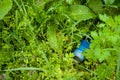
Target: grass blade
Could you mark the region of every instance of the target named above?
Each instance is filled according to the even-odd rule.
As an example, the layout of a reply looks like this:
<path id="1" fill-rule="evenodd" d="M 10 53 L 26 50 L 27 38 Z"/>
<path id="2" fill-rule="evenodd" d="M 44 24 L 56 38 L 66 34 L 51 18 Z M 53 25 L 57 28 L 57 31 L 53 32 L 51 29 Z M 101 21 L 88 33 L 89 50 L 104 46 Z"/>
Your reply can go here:
<path id="1" fill-rule="evenodd" d="M 11 69 L 1 70 L 0 71 L 12 71 L 25 70 L 33 70 L 46 72 L 46 70 L 40 68 L 30 67 L 21 68 L 23 67 L 19 68 L 15 68 Z"/>

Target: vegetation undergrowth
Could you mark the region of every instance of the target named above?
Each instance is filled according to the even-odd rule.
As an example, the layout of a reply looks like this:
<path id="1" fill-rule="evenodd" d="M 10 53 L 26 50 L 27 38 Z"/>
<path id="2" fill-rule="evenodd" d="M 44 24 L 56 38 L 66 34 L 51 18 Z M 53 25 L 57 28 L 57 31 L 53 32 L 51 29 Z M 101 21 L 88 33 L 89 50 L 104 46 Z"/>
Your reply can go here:
<path id="1" fill-rule="evenodd" d="M 120 48 L 119 43 L 120 45 L 120 10 L 119 8 L 120 4 L 119 0 L 0 0 L 0 44 L 0 80 L 39 80 L 120 80 Z M 77 46 L 79 46 L 81 40 L 83 36 L 87 36 L 91 37 L 90 48 L 83 52 L 85 57 L 85 61 L 79 64 L 74 62 L 73 57 L 74 57 L 73 52 Z"/>

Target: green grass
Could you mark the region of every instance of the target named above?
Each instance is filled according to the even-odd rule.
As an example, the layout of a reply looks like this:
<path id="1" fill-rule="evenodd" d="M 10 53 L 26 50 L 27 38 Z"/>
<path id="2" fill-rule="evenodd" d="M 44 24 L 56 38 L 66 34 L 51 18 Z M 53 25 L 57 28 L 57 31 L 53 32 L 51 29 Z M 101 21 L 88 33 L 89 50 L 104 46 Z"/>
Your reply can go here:
<path id="1" fill-rule="evenodd" d="M 2 6 L 7 8 L 10 10 L 6 10 L 6 13 L 0 12 L 3 15 L 0 21 L 0 29 L 1 37 L 0 35 L 1 42 L 0 47 L 1 45 L 0 54 L 0 79 L 11 80 L 15 79 L 20 80 L 107 80 L 112 80 L 114 79 L 119 80 L 120 65 L 119 50 L 119 43 L 120 43 L 119 39 L 120 33 L 119 35 L 120 27 L 119 29 L 120 24 L 119 15 L 119 8 L 117 9 L 109 6 L 113 4 L 107 4 L 110 2 L 104 2 L 105 8 L 103 8 L 102 0 L 96 0 L 99 5 L 100 10 L 93 9 L 93 6 L 97 6 L 98 4 L 92 4 L 93 0 L 89 0 L 85 2 L 82 0 L 57 0 L 53 1 L 45 0 L 12 0 L 12 8 L 9 6 Z M 73 57 L 74 57 L 73 52 L 77 46 L 79 46 L 81 40 L 83 36 L 87 36 L 91 38 L 91 43 L 90 48 L 83 52 L 85 56 L 85 61 L 79 64 L 74 62 Z M 108 8 L 111 10 L 107 13 Z M 1 78 L 5 74 L 5 78 Z M 114 11 L 116 14 L 113 13 L 113 9 Z M 119 7 L 118 5 L 114 4 L 115 5 Z"/>

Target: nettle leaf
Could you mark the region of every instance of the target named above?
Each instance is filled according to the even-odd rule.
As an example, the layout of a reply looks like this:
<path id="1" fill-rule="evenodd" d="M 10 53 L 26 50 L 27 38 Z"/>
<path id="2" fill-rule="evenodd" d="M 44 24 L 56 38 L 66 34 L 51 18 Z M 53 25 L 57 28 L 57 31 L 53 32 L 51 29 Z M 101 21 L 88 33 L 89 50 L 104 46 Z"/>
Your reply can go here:
<path id="1" fill-rule="evenodd" d="M 12 1 L 10 0 L 0 0 L 0 20 L 9 12 L 12 7 Z"/>
<path id="2" fill-rule="evenodd" d="M 87 6 L 81 5 L 74 5 L 70 7 L 71 12 L 69 13 L 71 17 L 75 20 L 80 21 L 91 19 L 95 17 L 95 15 Z"/>

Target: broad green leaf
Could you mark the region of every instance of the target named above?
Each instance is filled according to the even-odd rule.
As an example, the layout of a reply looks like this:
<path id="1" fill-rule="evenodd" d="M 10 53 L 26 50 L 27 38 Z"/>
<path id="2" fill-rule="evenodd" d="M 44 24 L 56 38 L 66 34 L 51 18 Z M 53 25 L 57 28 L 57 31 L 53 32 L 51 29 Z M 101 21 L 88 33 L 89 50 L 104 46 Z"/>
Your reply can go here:
<path id="1" fill-rule="evenodd" d="M 56 31 L 57 27 L 51 26 L 49 26 L 47 30 L 47 39 L 49 43 L 49 44 L 54 50 L 58 49 L 57 39 L 56 35 Z"/>
<path id="2" fill-rule="evenodd" d="M 73 0 L 66 0 L 66 2 L 69 4 L 71 4 L 75 1 Z"/>
<path id="3" fill-rule="evenodd" d="M 47 39 L 51 48 L 52 48 L 57 52 L 61 53 L 62 49 L 63 41 L 63 37 L 65 36 L 61 35 L 63 34 L 57 33 L 57 26 L 53 25 L 54 26 L 49 26 L 47 30 Z"/>
<path id="4" fill-rule="evenodd" d="M 106 5 L 108 5 L 113 4 L 115 0 L 103 0 Z"/>
<path id="5" fill-rule="evenodd" d="M 0 0 L 0 20 L 5 16 L 12 7 L 12 1 L 10 0 Z"/>
<path id="6" fill-rule="evenodd" d="M 62 53 L 63 49 L 63 43 L 64 35 L 63 34 L 59 32 L 57 35 L 57 41 L 59 48 L 59 52 Z"/>
<path id="7" fill-rule="evenodd" d="M 115 0 L 113 4 L 118 6 L 119 8 L 120 6 L 120 0 Z"/>
<path id="8" fill-rule="evenodd" d="M 102 13 L 103 11 L 103 4 L 101 0 L 89 0 L 88 5 L 95 13 Z"/>
<path id="9" fill-rule="evenodd" d="M 70 7 L 70 11 L 71 10 L 69 14 L 70 14 L 70 15 L 74 20 L 81 21 L 90 19 L 95 17 L 95 15 L 87 6 L 81 5 L 74 5 Z"/>

